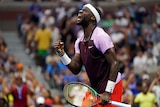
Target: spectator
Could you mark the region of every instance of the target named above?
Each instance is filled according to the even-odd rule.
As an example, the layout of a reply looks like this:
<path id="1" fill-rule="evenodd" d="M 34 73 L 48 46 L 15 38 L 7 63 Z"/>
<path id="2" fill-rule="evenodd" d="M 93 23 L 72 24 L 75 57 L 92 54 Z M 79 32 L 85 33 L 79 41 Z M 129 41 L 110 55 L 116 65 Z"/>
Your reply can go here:
<path id="1" fill-rule="evenodd" d="M 79 81 L 84 83 L 90 85 L 90 81 L 87 74 L 84 66 L 83 66 L 79 75 L 78 74 Z"/>
<path id="2" fill-rule="evenodd" d="M 16 73 L 17 74 L 21 75 L 22 79 L 23 82 L 26 83 L 26 79 L 27 73 L 24 69 L 24 65 L 21 63 L 17 63 L 16 68 L 17 68 Z"/>
<path id="3" fill-rule="evenodd" d="M 44 24 L 46 28 L 48 28 L 53 24 L 55 23 L 55 19 L 52 15 L 52 13 L 51 9 L 46 9 L 44 12 L 44 16 L 42 17 L 40 21 L 40 25 Z"/>
<path id="4" fill-rule="evenodd" d="M 133 95 L 132 91 L 131 90 L 128 86 L 127 82 L 124 78 L 123 80 L 123 89 L 122 102 L 128 104 L 132 105 L 134 96 Z"/>
<path id="5" fill-rule="evenodd" d="M 58 2 L 58 6 L 55 8 L 56 18 L 57 25 L 59 25 L 60 22 L 66 14 L 66 10 L 64 6 L 64 4 L 62 0 L 61 0 L 59 1 Z"/>
<path id="6" fill-rule="evenodd" d="M 14 69 L 15 62 L 16 64 L 15 57 L 12 55 L 10 55 L 7 57 L 7 61 L 5 61 L 4 66 L 6 69 L 7 71 L 7 67 L 9 71 L 7 72 L 14 72 L 15 68 Z"/>
<path id="7" fill-rule="evenodd" d="M 68 4 L 72 3 L 71 2 L 67 2 L 65 8 L 66 6 L 66 14 L 69 19 L 72 18 L 73 18 L 73 15 L 74 17 L 76 13 L 77 15 L 77 8 Z"/>
<path id="8" fill-rule="evenodd" d="M 134 96 L 136 95 L 138 91 L 137 88 L 137 79 L 134 73 L 130 74 L 128 79 L 127 80 L 128 87 L 130 88 Z"/>
<path id="9" fill-rule="evenodd" d="M 46 66 L 45 61 L 46 57 L 49 53 L 49 50 L 51 46 L 51 44 L 50 44 L 52 39 L 51 32 L 47 29 L 46 28 L 44 24 L 42 24 L 42 27 L 36 31 L 35 37 L 34 39 L 36 43 L 36 51 L 37 49 L 36 56 L 36 62 L 38 66 L 42 68 L 42 70 L 43 72 Z"/>
<path id="10" fill-rule="evenodd" d="M 29 18 L 28 17 L 24 19 L 23 20 L 21 24 L 20 31 L 20 32 L 23 39 L 24 43 L 26 43 L 27 35 L 28 32 L 30 28 L 30 23 L 31 23 Z"/>
<path id="11" fill-rule="evenodd" d="M 138 68 L 143 69 L 145 66 L 146 57 L 144 53 L 140 48 L 137 52 L 137 54 L 133 59 L 133 65 L 136 70 L 137 68 L 140 69 Z"/>
<path id="12" fill-rule="evenodd" d="M 78 10 L 82 9 L 84 5 L 91 2 L 91 0 L 80 0 L 80 2 L 77 6 Z"/>
<path id="13" fill-rule="evenodd" d="M 29 91 L 28 98 L 28 107 L 36 107 L 35 97 L 35 93 L 31 91 Z"/>
<path id="14" fill-rule="evenodd" d="M 160 56 L 160 54 L 157 47 L 155 46 L 154 46 L 153 42 L 148 42 L 147 47 L 147 49 L 152 51 L 154 57 L 155 56 L 157 58 L 159 58 Z"/>
<path id="15" fill-rule="evenodd" d="M 0 34 L 0 55 L 1 59 L 5 61 L 8 55 L 8 48 L 6 43 L 3 39 L 3 36 L 2 38 Z"/>
<path id="16" fill-rule="evenodd" d="M 110 13 L 106 14 L 104 20 L 102 21 L 102 25 L 104 28 L 108 28 L 112 26 L 114 24 L 114 20 L 112 15 L 113 14 Z"/>
<path id="17" fill-rule="evenodd" d="M 34 47 L 33 48 L 34 37 L 37 30 L 37 26 L 32 22 L 29 23 L 29 28 L 25 30 L 27 30 L 25 45 L 26 47 L 25 52 L 28 54 L 34 53 L 34 49 L 33 51 Z"/>
<path id="18" fill-rule="evenodd" d="M 73 74 L 72 73 L 70 70 L 66 70 L 63 78 L 63 85 L 65 85 L 70 82 L 79 81 L 79 80 L 78 76 L 77 76 Z"/>
<path id="19" fill-rule="evenodd" d="M 27 101 L 28 103 L 28 98 L 27 100 L 28 96 L 27 98 L 29 90 L 27 84 L 23 84 L 22 77 L 19 75 L 15 75 L 15 81 L 14 79 L 15 83 L 16 84 L 12 84 L 11 88 L 11 92 L 14 98 L 14 100 L 13 107 L 25 107 L 28 105 Z"/>
<path id="20" fill-rule="evenodd" d="M 4 107 L 13 106 L 13 97 L 11 93 L 9 92 L 8 87 L 8 85 L 7 87 L 5 81 L 7 80 L 1 76 L 3 75 L 0 75 L 0 107 Z"/>
<path id="21" fill-rule="evenodd" d="M 159 28 L 160 26 L 160 5 L 156 4 L 155 6 L 156 12 L 156 22 Z"/>
<path id="22" fill-rule="evenodd" d="M 52 107 L 53 103 L 53 99 L 50 91 L 48 90 L 46 90 L 45 93 L 45 105 L 49 106 L 47 107 Z"/>
<path id="23" fill-rule="evenodd" d="M 1 73 L 0 75 L 0 92 L 2 92 L 3 88 L 3 77 Z"/>
<path id="24" fill-rule="evenodd" d="M 138 7 L 136 1 L 134 0 L 130 0 L 130 3 L 128 7 L 128 10 L 131 16 L 131 20 L 133 21 L 134 19 L 135 21 L 136 15 L 135 13 Z"/>
<path id="25" fill-rule="evenodd" d="M 51 45 L 53 48 L 54 43 L 55 45 L 55 41 L 57 41 L 59 39 L 61 39 L 60 31 L 58 27 L 54 24 L 54 23 L 50 25 L 49 29 L 51 30 L 52 36 L 52 41 Z"/>
<path id="26" fill-rule="evenodd" d="M 119 11 L 116 13 L 115 24 L 116 24 L 120 27 L 127 27 L 129 23 L 129 21 L 125 16 L 124 18 L 124 14 L 123 11 Z"/>
<path id="27" fill-rule="evenodd" d="M 66 17 L 65 17 L 61 31 L 61 36 L 62 36 L 61 40 L 63 41 L 65 45 L 64 44 L 65 47 L 63 48 L 67 51 L 65 52 L 68 52 L 68 49 L 71 47 L 69 47 L 72 42 L 73 44 L 75 40 L 76 40 L 72 26 L 71 27 L 72 21 L 70 20 Z"/>
<path id="28" fill-rule="evenodd" d="M 138 6 L 135 12 L 136 16 L 136 20 L 137 24 L 135 25 L 140 24 L 143 24 L 144 22 L 144 20 L 148 14 L 148 9 L 147 11 L 146 7 L 140 6 Z M 136 26 L 138 27 L 140 25 Z"/>
<path id="29" fill-rule="evenodd" d="M 40 13 L 42 8 L 40 4 L 39 5 L 38 0 L 34 0 L 30 6 L 29 5 L 30 15 L 30 20 L 36 24 L 40 23 L 39 22 L 39 13 Z"/>
<path id="30" fill-rule="evenodd" d="M 159 107 L 160 105 L 160 93 L 159 95 L 160 91 L 160 70 L 156 73 L 155 77 L 152 82 L 149 88 L 149 92 L 153 92 L 155 95 L 157 100 L 158 106 Z"/>
<path id="31" fill-rule="evenodd" d="M 160 29 L 159 29 L 157 24 L 155 22 L 154 24 L 153 22 L 152 27 L 150 31 L 151 37 L 151 41 L 156 45 L 159 43 L 160 39 Z"/>
<path id="32" fill-rule="evenodd" d="M 133 22 L 130 22 L 126 31 L 127 41 L 128 45 L 130 49 L 131 54 L 131 58 L 133 58 L 135 56 L 136 42 L 138 38 L 138 32 L 136 28 L 135 27 L 135 26 Z M 132 51 L 132 52 L 131 53 L 131 51 Z"/>
<path id="33" fill-rule="evenodd" d="M 131 74 L 133 73 L 130 67 L 125 67 L 124 72 L 122 75 L 122 79 L 128 79 Z"/>
<path id="34" fill-rule="evenodd" d="M 12 107 L 13 105 L 14 99 L 12 93 L 10 92 L 8 87 L 7 86 L 3 86 L 3 97 L 6 101 L 9 107 Z"/>
<path id="35" fill-rule="evenodd" d="M 0 98 L 0 107 L 8 107 L 8 105 L 5 99 L 4 98 Z"/>
<path id="36" fill-rule="evenodd" d="M 124 46 L 125 40 L 125 34 L 121 31 L 120 30 L 117 25 L 114 24 L 112 27 L 114 31 L 115 32 L 110 33 L 111 38 L 113 41 L 113 42 L 117 47 L 118 48 L 122 48 Z"/>
<path id="37" fill-rule="evenodd" d="M 117 47 L 118 50 L 117 51 L 118 54 L 117 55 L 118 60 L 121 62 L 121 72 L 124 72 L 124 67 L 128 67 L 130 63 L 129 60 L 130 62 L 130 58 L 129 49 L 128 51 L 127 47 L 123 47 L 118 49 Z"/>
<path id="38" fill-rule="evenodd" d="M 155 95 L 152 93 L 148 92 L 148 89 L 149 87 L 147 83 L 142 83 L 142 92 L 137 95 L 134 100 L 134 104 L 137 105 L 139 105 L 139 107 L 150 107 L 157 106 L 157 101 Z"/>
<path id="39" fill-rule="evenodd" d="M 148 73 L 147 72 L 143 72 L 142 75 L 142 82 L 145 83 L 151 84 L 150 83 L 150 77 Z"/>
<path id="40" fill-rule="evenodd" d="M 42 96 L 40 96 L 36 98 L 36 105 L 37 103 L 36 107 L 48 107 L 45 103 L 45 98 Z"/>
<path id="41" fill-rule="evenodd" d="M 150 33 L 149 28 L 144 28 L 142 31 L 143 41 L 144 39 L 145 43 L 147 43 L 151 41 L 151 37 Z"/>
<path id="42" fill-rule="evenodd" d="M 137 95 L 138 94 L 142 92 L 142 87 L 143 89 L 142 84 L 142 80 L 138 80 L 136 84 L 136 91 L 134 93 L 134 99 Z"/>
<path id="43" fill-rule="evenodd" d="M 57 61 L 56 55 L 55 58 L 54 56 L 52 60 L 51 58 L 51 63 L 47 64 L 45 75 L 45 78 L 48 82 L 51 88 L 56 87 L 57 86 L 57 82 L 56 79 L 61 79 L 58 77 L 60 77 L 62 70 L 62 65 L 60 61 L 59 63 L 59 58 Z"/>
<path id="44" fill-rule="evenodd" d="M 153 55 L 152 50 L 148 49 L 146 53 L 145 66 L 146 67 L 154 67 L 152 66 L 157 67 L 158 65 L 158 59 Z"/>
<path id="45" fill-rule="evenodd" d="M 55 94 L 53 97 L 54 103 L 52 107 L 65 107 L 64 102 L 61 100 L 63 100 L 61 96 L 59 94 Z"/>
<path id="46" fill-rule="evenodd" d="M 144 52 L 146 49 L 147 42 L 144 40 L 142 36 L 139 36 L 137 41 L 136 44 L 136 49 L 140 49 Z M 135 56 L 134 55 L 134 57 L 135 57 Z"/>

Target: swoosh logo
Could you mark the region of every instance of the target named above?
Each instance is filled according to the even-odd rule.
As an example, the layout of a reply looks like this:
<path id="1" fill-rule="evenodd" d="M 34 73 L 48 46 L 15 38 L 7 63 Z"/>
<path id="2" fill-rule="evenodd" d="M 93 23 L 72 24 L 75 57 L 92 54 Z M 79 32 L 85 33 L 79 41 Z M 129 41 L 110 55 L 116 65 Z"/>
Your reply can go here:
<path id="1" fill-rule="evenodd" d="M 93 48 L 93 46 L 88 46 L 88 50 L 89 49 Z"/>

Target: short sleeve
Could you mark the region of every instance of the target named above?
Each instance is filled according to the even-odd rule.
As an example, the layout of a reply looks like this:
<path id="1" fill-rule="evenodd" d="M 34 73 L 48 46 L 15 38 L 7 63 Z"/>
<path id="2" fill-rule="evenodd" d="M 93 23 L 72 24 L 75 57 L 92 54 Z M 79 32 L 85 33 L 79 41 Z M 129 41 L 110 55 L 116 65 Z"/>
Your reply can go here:
<path id="1" fill-rule="evenodd" d="M 154 96 L 153 103 L 157 103 L 157 100 L 155 94 Z"/>
<path id="2" fill-rule="evenodd" d="M 80 41 L 80 38 L 78 38 L 75 42 L 75 53 L 80 53 L 79 45 Z"/>
<path id="3" fill-rule="evenodd" d="M 140 98 L 139 95 L 137 95 L 134 100 L 135 103 L 139 103 L 140 102 Z"/>
<path id="4" fill-rule="evenodd" d="M 97 37 L 96 35 L 94 41 L 97 48 L 103 53 L 107 52 L 105 51 L 107 50 L 113 47 L 114 47 L 111 37 L 105 32 L 102 30 L 102 32 L 98 33 L 97 32 Z"/>
<path id="5" fill-rule="evenodd" d="M 52 69 L 52 66 L 50 65 L 48 65 L 46 69 L 47 74 L 48 73 L 51 73 Z"/>
<path id="6" fill-rule="evenodd" d="M 67 69 L 66 65 L 65 65 L 61 62 L 59 62 L 57 63 L 60 69 L 60 71 L 63 71 Z"/>

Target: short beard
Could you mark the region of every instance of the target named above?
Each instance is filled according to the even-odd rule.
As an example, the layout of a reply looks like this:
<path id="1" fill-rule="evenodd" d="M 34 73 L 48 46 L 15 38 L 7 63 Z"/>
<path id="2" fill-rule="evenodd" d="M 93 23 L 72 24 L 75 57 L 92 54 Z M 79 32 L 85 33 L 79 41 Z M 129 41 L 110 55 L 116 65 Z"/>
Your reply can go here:
<path id="1" fill-rule="evenodd" d="M 88 27 L 89 23 L 89 21 L 83 20 L 79 23 L 76 24 L 79 25 L 80 25 L 84 28 Z"/>

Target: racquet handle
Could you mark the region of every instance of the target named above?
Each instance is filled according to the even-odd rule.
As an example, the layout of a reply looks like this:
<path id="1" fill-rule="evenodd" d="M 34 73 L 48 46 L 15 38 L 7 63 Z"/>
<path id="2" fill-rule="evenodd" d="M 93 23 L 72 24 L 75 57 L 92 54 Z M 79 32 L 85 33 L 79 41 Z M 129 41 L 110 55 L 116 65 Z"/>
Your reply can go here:
<path id="1" fill-rule="evenodd" d="M 121 107 L 131 107 L 131 105 L 119 102 L 115 101 L 112 101 L 108 102 L 112 105 L 113 105 Z"/>

